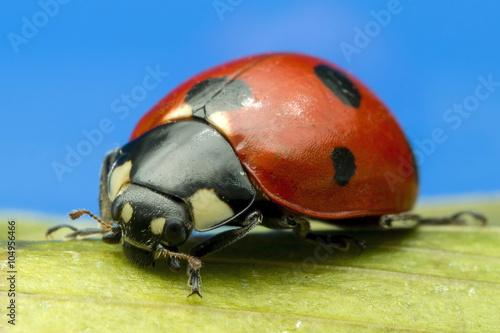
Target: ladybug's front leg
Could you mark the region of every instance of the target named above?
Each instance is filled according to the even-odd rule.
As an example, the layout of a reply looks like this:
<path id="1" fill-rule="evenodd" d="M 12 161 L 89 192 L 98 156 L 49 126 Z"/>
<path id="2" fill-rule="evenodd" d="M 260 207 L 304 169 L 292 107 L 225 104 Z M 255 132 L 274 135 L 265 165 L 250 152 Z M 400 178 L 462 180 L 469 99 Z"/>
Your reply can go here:
<path id="1" fill-rule="evenodd" d="M 66 224 L 57 225 L 52 227 L 47 230 L 45 235 L 47 239 L 51 234 L 52 234 L 60 229 L 64 228 L 68 228 L 74 231 L 64 236 L 63 239 L 64 241 L 75 240 L 82 240 L 90 238 L 101 235 L 108 231 L 97 228 L 91 228 L 79 229 L 71 225 Z"/>
<path id="2" fill-rule="evenodd" d="M 216 235 L 194 246 L 189 252 L 189 256 L 197 258 L 213 253 L 222 249 L 237 241 L 247 235 L 253 228 L 262 223 L 263 217 L 262 213 L 256 210 L 247 215 L 240 228 L 229 230 Z M 189 296 L 196 294 L 202 297 L 200 293 L 201 279 L 199 270 L 202 264 L 196 267 L 194 266 L 190 262 L 187 273 L 189 277 L 188 283 L 192 290 Z"/>
<path id="3" fill-rule="evenodd" d="M 122 236 L 121 228 L 117 226 L 112 227 L 112 229 L 108 230 L 97 228 L 91 228 L 79 229 L 73 226 L 64 224 L 62 225 L 57 225 L 48 229 L 45 236 L 47 238 L 53 233 L 60 229 L 64 228 L 68 228 L 74 231 L 64 236 L 63 239 L 64 241 L 75 240 L 83 240 L 102 235 L 102 242 L 109 244 L 119 244 Z"/>
<path id="4" fill-rule="evenodd" d="M 89 215 L 99 222 L 102 228 L 94 228 L 78 229 L 73 226 L 65 224 L 61 225 L 57 225 L 48 229 L 46 233 L 46 239 L 53 233 L 62 228 L 68 228 L 73 230 L 73 232 L 67 235 L 62 239 L 66 241 L 71 240 L 82 240 L 97 236 L 102 235 L 102 239 L 104 243 L 111 244 L 118 244 L 121 240 L 122 235 L 122 231 L 119 226 L 114 224 L 110 225 L 106 224 L 94 214 L 87 210 L 78 210 L 70 212 L 69 216 L 74 220 L 85 214 Z"/>
<path id="5" fill-rule="evenodd" d="M 194 269 L 190 264 L 188 267 L 188 274 L 189 278 L 188 280 L 188 284 L 191 288 L 191 292 L 188 296 L 188 297 L 196 293 L 199 297 L 203 297 L 202 296 L 200 292 L 201 282 L 201 278 L 199 269 Z"/>

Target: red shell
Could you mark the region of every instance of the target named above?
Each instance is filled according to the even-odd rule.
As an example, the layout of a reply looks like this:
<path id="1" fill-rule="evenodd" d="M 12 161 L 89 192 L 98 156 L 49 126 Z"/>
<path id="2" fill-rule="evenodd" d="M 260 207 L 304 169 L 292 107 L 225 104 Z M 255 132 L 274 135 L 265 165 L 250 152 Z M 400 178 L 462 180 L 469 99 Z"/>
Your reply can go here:
<path id="1" fill-rule="evenodd" d="M 185 97 L 193 86 L 208 79 L 226 77 L 228 82 L 234 79 L 242 80 L 250 89 L 251 95 L 238 108 L 217 112 L 218 118 L 207 118 L 231 143 L 250 177 L 270 199 L 293 211 L 314 217 L 325 219 L 388 214 L 403 212 L 412 208 L 418 192 L 417 172 L 411 149 L 400 127 L 390 112 L 378 98 L 359 81 L 332 64 L 318 58 L 296 54 L 266 54 L 240 59 L 205 71 L 182 84 L 165 97 L 140 120 L 131 137 L 131 140 L 157 126 L 168 122 L 193 117 L 179 110 L 186 110 Z M 361 97 L 359 105 L 352 106 L 344 102 L 318 78 L 314 68 L 322 64 L 342 73 L 357 89 Z M 339 147 L 348 149 L 354 157 L 355 172 L 346 182 L 337 182 L 334 177 L 337 171 L 332 160 L 333 149 Z"/>

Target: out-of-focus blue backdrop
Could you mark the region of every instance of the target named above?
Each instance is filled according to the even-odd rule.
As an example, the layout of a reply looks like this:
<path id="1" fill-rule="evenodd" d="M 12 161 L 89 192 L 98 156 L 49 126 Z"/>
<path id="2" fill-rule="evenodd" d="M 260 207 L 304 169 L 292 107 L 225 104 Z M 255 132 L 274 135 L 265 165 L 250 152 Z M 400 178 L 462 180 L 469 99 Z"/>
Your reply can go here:
<path id="1" fill-rule="evenodd" d="M 312 0 L 308 1 L 220 0 L 196 1 L 96 1 L 42 0 L 25 2 L 3 1 L 0 12 L 0 155 L 0 209 L 31 210 L 60 214 L 76 208 L 87 208 L 98 213 L 97 197 L 101 162 L 107 151 L 125 143 L 139 118 L 172 88 L 199 71 L 235 58 L 263 52 L 278 51 L 304 52 L 327 59 L 348 70 L 372 88 L 396 115 L 415 149 L 419 161 L 422 196 L 496 192 L 500 190 L 499 156 L 500 148 L 500 19 L 500 1 L 460 2 L 449 0 L 430 2 L 405 0 L 353 1 Z M 151 71 L 157 73 L 154 88 L 145 88 L 143 80 Z"/>

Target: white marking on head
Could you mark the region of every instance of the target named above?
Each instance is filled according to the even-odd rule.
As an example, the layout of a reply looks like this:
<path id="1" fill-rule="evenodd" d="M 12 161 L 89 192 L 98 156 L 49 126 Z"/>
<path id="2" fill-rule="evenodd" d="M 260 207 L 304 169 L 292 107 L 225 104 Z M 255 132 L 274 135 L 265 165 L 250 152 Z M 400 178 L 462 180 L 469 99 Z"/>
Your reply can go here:
<path id="1" fill-rule="evenodd" d="M 208 117 L 209 122 L 216 126 L 220 131 L 226 135 L 232 134 L 231 133 L 231 128 L 229 120 L 227 117 L 227 112 L 223 111 L 219 111 L 211 114 Z"/>
<path id="2" fill-rule="evenodd" d="M 166 219 L 162 217 L 158 217 L 158 218 L 153 219 L 150 224 L 150 228 L 152 233 L 158 235 L 162 235 L 165 223 L 166 223 Z"/>
<path id="3" fill-rule="evenodd" d="M 195 229 L 200 231 L 212 228 L 221 222 L 235 215 L 234 212 L 230 206 L 219 198 L 213 189 L 202 188 L 200 189 L 187 199 L 192 208 L 193 214 L 193 220 Z"/>
<path id="4" fill-rule="evenodd" d="M 193 117 L 193 112 L 192 108 L 189 104 L 185 103 L 183 103 L 175 109 L 171 111 L 166 115 L 165 120 L 175 120 L 181 118 Z"/>
<path id="5" fill-rule="evenodd" d="M 123 207 L 121 211 L 121 218 L 123 222 L 127 223 L 131 220 L 133 213 L 133 209 L 131 205 L 127 202 Z"/>
<path id="6" fill-rule="evenodd" d="M 130 172 L 132 167 L 132 163 L 130 160 L 115 168 L 112 172 L 110 176 L 108 192 L 109 197 L 111 201 L 115 201 L 114 200 L 122 187 L 122 186 L 130 181 Z"/>

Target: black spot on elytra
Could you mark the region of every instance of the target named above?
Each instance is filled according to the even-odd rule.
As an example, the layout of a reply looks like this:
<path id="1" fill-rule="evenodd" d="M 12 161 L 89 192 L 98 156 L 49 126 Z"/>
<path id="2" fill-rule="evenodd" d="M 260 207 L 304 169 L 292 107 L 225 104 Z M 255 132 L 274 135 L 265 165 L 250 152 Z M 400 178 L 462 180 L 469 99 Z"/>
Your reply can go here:
<path id="1" fill-rule="evenodd" d="M 221 77 L 219 78 L 211 78 L 198 83 L 191 88 L 186 95 L 185 100 L 192 108 L 195 116 L 205 117 L 215 112 L 232 110 L 240 108 L 245 100 L 253 94 L 245 82 L 239 79 L 228 81 L 226 77 Z"/>
<path id="2" fill-rule="evenodd" d="M 334 181 L 340 186 L 345 186 L 353 176 L 355 173 L 356 168 L 354 155 L 352 153 L 348 148 L 344 147 L 336 147 L 331 154 L 335 170 Z"/>
<path id="3" fill-rule="evenodd" d="M 329 66 L 325 65 L 319 65 L 314 68 L 314 71 L 317 76 L 329 90 L 339 98 L 345 105 L 352 106 L 356 108 L 360 107 L 361 96 L 357 88 L 354 84 L 345 74 L 338 70 L 334 69 Z"/>
<path id="4" fill-rule="evenodd" d="M 193 110 L 193 113 L 205 107 L 205 106 L 224 86 L 227 82 L 227 77 L 220 77 L 218 78 L 213 78 L 207 79 L 196 84 L 188 91 L 185 97 L 185 102 L 189 104 Z"/>
<path id="5" fill-rule="evenodd" d="M 239 79 L 235 79 L 227 83 L 218 94 L 217 94 L 207 103 L 206 108 L 206 114 L 207 116 L 215 112 L 220 111 L 228 111 L 238 109 L 242 106 L 243 102 L 252 96 L 252 92 L 249 87 L 244 81 Z"/>

